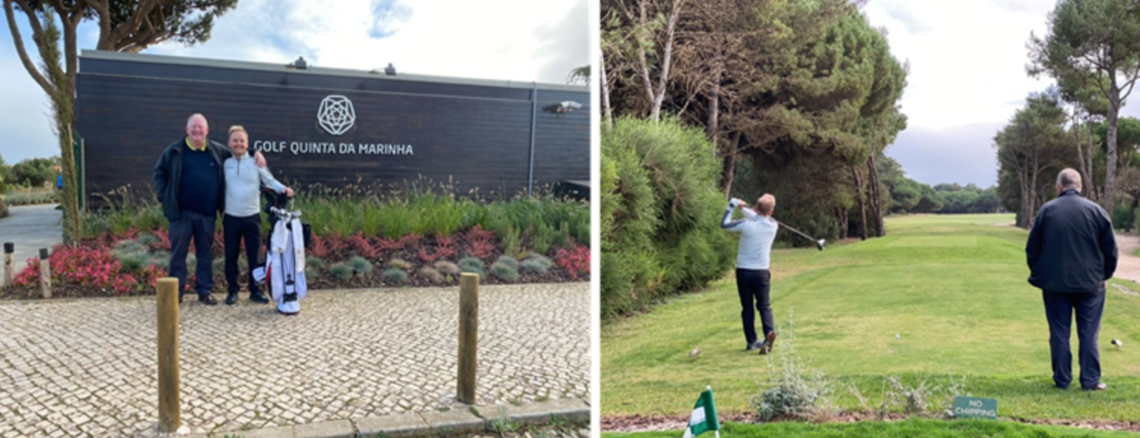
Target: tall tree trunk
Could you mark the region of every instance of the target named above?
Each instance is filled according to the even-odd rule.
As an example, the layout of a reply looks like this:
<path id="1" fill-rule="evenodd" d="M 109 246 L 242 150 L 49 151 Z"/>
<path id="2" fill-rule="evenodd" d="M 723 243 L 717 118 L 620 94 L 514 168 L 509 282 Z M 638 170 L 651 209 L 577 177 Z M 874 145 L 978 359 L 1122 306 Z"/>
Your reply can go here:
<path id="1" fill-rule="evenodd" d="M 847 208 L 841 207 L 837 207 L 837 217 L 840 226 L 839 231 L 839 239 L 846 239 L 848 232 L 848 227 Z"/>
<path id="2" fill-rule="evenodd" d="M 1028 187 L 1029 193 L 1028 214 L 1026 221 L 1028 225 L 1027 229 L 1032 227 L 1035 216 L 1038 199 L 1037 189 L 1038 185 L 1038 177 L 1040 173 L 1039 161 L 1039 157 L 1035 154 L 1033 158 L 1029 183 Z"/>
<path id="3" fill-rule="evenodd" d="M 1100 201 L 1102 206 L 1108 214 L 1110 219 L 1113 218 L 1113 208 L 1115 204 L 1115 180 L 1117 157 L 1117 150 L 1116 146 L 1118 121 L 1118 115 L 1121 105 L 1118 86 L 1116 83 L 1115 76 L 1112 76 L 1110 86 L 1110 110 L 1108 114 L 1108 121 L 1106 165 L 1104 188 L 1104 196 Z"/>
<path id="4" fill-rule="evenodd" d="M 859 174 L 857 167 L 853 165 L 851 168 L 852 174 L 854 178 L 856 187 L 857 199 L 861 214 L 860 224 L 861 232 L 861 239 L 865 241 L 868 236 L 868 230 L 865 194 L 865 187 Z"/>
<path id="5" fill-rule="evenodd" d="M 1136 211 L 1139 206 L 1140 208 L 1140 193 L 1132 193 L 1132 202 L 1130 206 L 1129 213 L 1129 218 L 1130 218 L 1127 231 L 1133 230 L 1137 228 L 1136 223 Z"/>
<path id="6" fill-rule="evenodd" d="M 1029 217 L 1028 206 L 1031 201 L 1028 189 L 1028 184 L 1027 177 L 1023 175 L 1019 182 L 1020 182 L 1021 203 L 1020 213 L 1018 219 L 1018 226 L 1024 229 L 1029 229 Z"/>
<path id="7" fill-rule="evenodd" d="M 659 67 L 660 71 L 656 87 L 652 83 L 650 72 L 644 45 L 639 45 L 640 74 L 651 106 L 650 117 L 652 121 L 659 121 L 661 108 L 663 104 L 669 77 L 676 25 L 678 21 L 681 6 L 684 0 L 673 0 L 666 26 L 666 34 L 661 63 Z M 646 8 L 646 2 L 642 1 L 640 11 L 640 26 L 648 26 L 651 19 Z"/>
<path id="8" fill-rule="evenodd" d="M 706 134 L 709 140 L 714 146 L 713 150 L 714 158 L 716 157 L 718 146 L 717 140 L 718 134 L 719 98 L 720 80 L 719 73 L 710 87 L 708 99 L 708 116 L 706 126 Z"/>
<path id="9" fill-rule="evenodd" d="M 737 132 L 730 141 L 726 145 L 726 155 L 723 161 L 723 185 L 722 189 L 726 198 L 730 197 L 731 190 L 733 182 L 741 134 Z"/>
<path id="10" fill-rule="evenodd" d="M 870 187 L 872 212 L 875 230 L 874 237 L 881 237 L 885 236 L 885 232 L 883 220 L 882 203 L 881 195 L 879 189 L 879 181 L 876 166 L 875 154 L 872 154 L 868 160 L 869 179 L 868 183 Z"/>
<path id="11" fill-rule="evenodd" d="M 1094 144 L 1093 139 L 1092 124 L 1090 120 L 1086 120 L 1088 147 L 1086 148 L 1088 172 L 1087 191 L 1089 198 L 1095 201 L 1101 198 L 1097 188 L 1095 178 L 1095 169 L 1093 166 L 1093 152 Z"/>
<path id="12" fill-rule="evenodd" d="M 1073 122 L 1074 124 L 1074 132 L 1076 139 L 1076 145 L 1078 162 L 1080 166 L 1082 177 L 1082 182 L 1083 194 L 1088 198 L 1091 185 L 1086 182 L 1091 180 L 1091 175 L 1087 166 L 1086 165 L 1082 148 L 1081 129 L 1080 120 L 1078 114 L 1074 112 Z"/>
<path id="13" fill-rule="evenodd" d="M 604 52 L 599 54 L 599 64 L 601 87 L 602 96 L 601 96 L 605 122 L 607 127 L 612 127 L 613 123 L 612 108 L 610 102 L 610 93 L 607 78 L 607 70 L 605 62 Z"/>

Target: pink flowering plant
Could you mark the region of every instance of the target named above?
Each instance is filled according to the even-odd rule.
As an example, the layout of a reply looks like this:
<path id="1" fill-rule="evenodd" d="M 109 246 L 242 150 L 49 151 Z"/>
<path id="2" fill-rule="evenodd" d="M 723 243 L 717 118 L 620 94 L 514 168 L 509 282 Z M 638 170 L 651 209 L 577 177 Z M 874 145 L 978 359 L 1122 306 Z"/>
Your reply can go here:
<path id="1" fill-rule="evenodd" d="M 53 284 L 59 285 L 66 284 L 95 288 L 109 295 L 130 295 L 142 292 L 144 287 L 154 287 L 159 277 L 164 275 L 164 270 L 150 264 L 137 273 L 125 272 L 120 261 L 116 260 L 109 250 L 103 246 L 78 247 L 59 245 L 54 248 L 49 258 Z M 40 277 L 40 260 L 36 257 L 28 258 L 26 268 L 15 277 L 14 286 L 32 289 L 39 287 Z"/>
<path id="2" fill-rule="evenodd" d="M 589 275 L 590 269 L 590 251 L 588 246 L 577 245 L 571 249 L 559 249 L 556 254 L 555 260 L 557 265 L 567 271 L 572 277 L 576 279 L 583 275 Z"/>

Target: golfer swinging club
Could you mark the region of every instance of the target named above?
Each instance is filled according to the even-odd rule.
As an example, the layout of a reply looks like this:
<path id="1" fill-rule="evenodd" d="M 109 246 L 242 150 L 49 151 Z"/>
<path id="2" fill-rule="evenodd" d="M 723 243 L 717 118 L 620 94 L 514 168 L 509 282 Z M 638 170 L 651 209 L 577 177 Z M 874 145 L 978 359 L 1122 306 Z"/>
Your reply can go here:
<path id="1" fill-rule="evenodd" d="M 731 217 L 735 207 L 746 210 L 747 206 L 742 200 L 733 198 L 725 211 L 721 227 L 729 231 L 741 233 L 736 264 L 736 278 L 742 311 L 741 315 L 747 344 L 746 351 L 756 349 L 763 355 L 771 352 L 776 336 L 769 296 L 771 275 L 769 271 L 770 251 L 779 226 L 777 221 L 771 217 L 776 203 L 774 196 L 766 193 L 758 199 L 754 215 L 746 213 L 746 219 L 732 221 Z M 754 304 L 761 315 L 764 339 L 758 340 L 755 328 L 755 313 L 752 309 Z"/>

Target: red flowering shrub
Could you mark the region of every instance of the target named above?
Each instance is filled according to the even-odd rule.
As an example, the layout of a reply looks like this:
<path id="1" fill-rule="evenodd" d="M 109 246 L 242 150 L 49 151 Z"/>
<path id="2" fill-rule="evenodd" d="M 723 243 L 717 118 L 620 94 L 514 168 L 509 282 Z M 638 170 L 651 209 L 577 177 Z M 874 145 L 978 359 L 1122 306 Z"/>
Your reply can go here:
<path id="1" fill-rule="evenodd" d="M 402 249 L 410 246 L 413 247 L 417 246 L 421 243 L 422 236 L 418 234 L 409 234 L 400 238 L 397 243 L 399 247 L 398 249 Z"/>
<path id="2" fill-rule="evenodd" d="M 381 249 L 372 243 L 370 239 L 364 236 L 362 232 L 358 232 L 348 238 L 349 244 L 356 250 L 359 255 L 371 260 L 375 260 L 381 254 Z"/>
<path id="3" fill-rule="evenodd" d="M 580 273 L 588 275 L 590 271 L 590 252 L 589 247 L 580 245 L 568 250 L 564 248 L 557 251 L 555 259 L 557 265 L 567 271 L 573 278 L 579 278 Z"/>
<path id="4" fill-rule="evenodd" d="M 483 230 L 480 225 L 474 225 L 476 226 L 464 233 L 464 237 L 466 241 L 465 250 L 467 255 L 482 259 L 490 257 L 495 248 L 494 239 L 495 236 L 493 231 Z"/>
<path id="5" fill-rule="evenodd" d="M 441 258 L 447 259 L 456 255 L 458 251 L 454 246 L 455 242 L 455 238 L 452 236 L 436 236 L 436 251 L 430 254 L 427 252 L 426 245 L 420 247 L 419 252 L 420 259 L 426 263 L 431 263 Z"/>
<path id="6" fill-rule="evenodd" d="M 158 229 L 152 231 L 152 234 L 157 237 L 159 241 L 158 246 L 160 250 L 170 251 L 172 247 L 168 232 L 163 230 L 156 230 Z"/>
<path id="7" fill-rule="evenodd" d="M 334 253 L 339 251 L 347 246 L 347 242 L 342 238 L 336 235 L 330 235 L 325 238 L 325 245 L 330 253 Z"/>
<path id="8" fill-rule="evenodd" d="M 325 242 L 326 240 L 314 234 L 311 238 L 311 247 L 307 251 L 308 255 L 321 258 L 327 257 L 330 251 Z"/>
<path id="9" fill-rule="evenodd" d="M 445 236 L 437 235 L 436 241 L 439 246 L 444 247 L 452 248 L 457 240 L 454 235 Z"/>
<path id="10" fill-rule="evenodd" d="M 375 245 L 382 251 L 388 251 L 402 249 L 400 241 L 385 237 L 379 237 L 376 241 Z"/>

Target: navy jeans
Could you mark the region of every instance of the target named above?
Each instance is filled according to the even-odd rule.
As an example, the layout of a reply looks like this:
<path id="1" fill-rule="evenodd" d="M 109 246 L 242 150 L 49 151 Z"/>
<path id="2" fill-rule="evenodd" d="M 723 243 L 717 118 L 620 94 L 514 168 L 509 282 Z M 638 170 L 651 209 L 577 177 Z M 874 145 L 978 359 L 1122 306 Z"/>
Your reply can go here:
<path id="1" fill-rule="evenodd" d="M 1105 299 L 1104 289 L 1094 293 L 1059 293 L 1043 291 L 1043 295 L 1050 332 L 1051 359 L 1055 386 L 1068 389 L 1072 379 L 1072 354 L 1070 348 L 1071 324 L 1075 312 L 1077 322 L 1077 336 L 1079 340 L 1079 362 L 1081 370 L 1080 383 L 1083 388 L 1089 389 L 1099 383 L 1101 374 L 1097 339 L 1099 332 Z"/>
<path id="2" fill-rule="evenodd" d="M 169 266 L 169 276 L 178 278 L 180 297 L 186 288 L 188 275 L 186 261 L 190 243 L 193 241 L 196 251 L 196 278 L 195 289 L 200 298 L 211 293 L 213 285 L 212 255 L 211 251 L 214 238 L 215 218 L 184 210 L 179 219 L 170 223 L 169 230 L 169 236 L 171 243 L 171 260 Z"/>
<path id="3" fill-rule="evenodd" d="M 757 270 L 736 268 L 736 278 L 742 311 L 741 315 L 747 346 L 757 341 L 757 336 L 755 328 L 755 316 L 756 312 L 753 307 L 760 312 L 763 331 L 765 336 L 774 330 L 773 314 L 770 305 L 770 282 L 771 276 L 768 270 Z"/>

